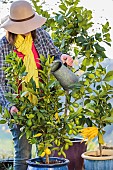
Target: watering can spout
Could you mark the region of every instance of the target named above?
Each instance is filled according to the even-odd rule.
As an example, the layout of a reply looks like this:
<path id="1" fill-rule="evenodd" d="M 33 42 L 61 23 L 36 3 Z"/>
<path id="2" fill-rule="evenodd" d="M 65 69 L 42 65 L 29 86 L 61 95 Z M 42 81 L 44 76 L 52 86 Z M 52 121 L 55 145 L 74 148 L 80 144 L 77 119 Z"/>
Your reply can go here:
<path id="1" fill-rule="evenodd" d="M 67 90 L 73 88 L 74 84 L 78 82 L 79 79 L 78 76 L 74 75 L 76 74 L 74 73 L 67 67 L 59 60 L 54 60 L 52 64 L 51 65 L 51 71 L 54 76 L 59 82 L 64 89 Z"/>

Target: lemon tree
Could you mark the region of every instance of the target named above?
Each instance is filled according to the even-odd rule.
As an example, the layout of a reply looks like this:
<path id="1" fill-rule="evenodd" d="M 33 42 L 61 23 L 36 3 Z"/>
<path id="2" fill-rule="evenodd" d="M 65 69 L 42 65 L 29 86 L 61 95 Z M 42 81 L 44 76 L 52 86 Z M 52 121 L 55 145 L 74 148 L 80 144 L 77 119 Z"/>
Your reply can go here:
<path id="1" fill-rule="evenodd" d="M 72 106 L 70 106 L 71 101 L 71 96 L 61 87 L 59 83 L 51 73 L 51 64 L 55 58 L 49 56 L 46 59 L 44 56 L 40 56 L 41 64 L 42 69 L 39 72 L 40 81 L 39 82 L 39 87 L 36 87 L 35 81 L 31 78 L 27 84 L 24 80 L 24 76 L 26 76 L 26 70 L 22 60 L 14 53 L 12 53 L 6 57 L 6 63 L 10 65 L 7 70 L 7 66 L 3 68 L 9 83 L 11 89 L 13 93 L 9 91 L 5 96 L 10 101 L 11 105 L 15 105 L 19 111 L 10 118 L 10 113 L 5 109 L 2 115 L 3 119 L 1 123 L 4 123 L 7 119 L 10 120 L 10 126 L 15 123 L 21 125 L 21 136 L 26 133 L 26 137 L 31 144 L 36 144 L 38 151 L 38 155 L 42 157 L 46 155 L 46 163 L 49 163 L 49 157 L 52 153 L 52 151 L 57 151 L 58 155 L 62 155 L 66 158 L 65 150 L 68 150 L 72 143 L 70 139 L 70 135 L 77 135 L 79 127 L 76 126 L 75 119 L 76 116 L 73 113 L 74 110 Z M 34 104 L 30 101 L 28 96 L 29 94 L 34 95 L 37 99 L 38 103 Z M 61 96 L 67 99 L 68 106 L 64 104 L 61 99 Z M 70 114 L 69 114 L 64 110 L 69 110 Z M 23 89 L 22 90 L 22 86 L 27 87 Z"/>

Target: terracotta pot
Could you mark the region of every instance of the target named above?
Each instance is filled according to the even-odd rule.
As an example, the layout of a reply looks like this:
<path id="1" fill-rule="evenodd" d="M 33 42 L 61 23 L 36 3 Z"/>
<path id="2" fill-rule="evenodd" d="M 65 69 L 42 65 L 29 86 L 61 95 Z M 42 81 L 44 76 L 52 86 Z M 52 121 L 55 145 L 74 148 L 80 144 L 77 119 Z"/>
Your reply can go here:
<path id="1" fill-rule="evenodd" d="M 82 170 L 83 166 L 83 158 L 81 156 L 82 153 L 86 151 L 87 145 L 86 146 L 85 142 L 82 142 L 81 144 L 82 138 L 75 137 L 77 138 L 73 138 L 71 141 L 73 142 L 73 146 L 69 147 L 69 149 L 65 151 L 66 155 L 66 158 L 69 159 L 70 163 L 68 165 L 69 170 Z M 58 155 L 57 154 L 56 151 L 54 156 Z M 63 157 L 62 155 L 61 157 Z"/>
<path id="2" fill-rule="evenodd" d="M 84 160 L 84 162 L 85 170 L 113 170 L 113 150 L 111 150 L 103 149 L 102 151 L 102 155 L 104 156 L 100 157 L 99 155 L 99 151 L 90 151 L 86 152 L 81 155 Z"/>

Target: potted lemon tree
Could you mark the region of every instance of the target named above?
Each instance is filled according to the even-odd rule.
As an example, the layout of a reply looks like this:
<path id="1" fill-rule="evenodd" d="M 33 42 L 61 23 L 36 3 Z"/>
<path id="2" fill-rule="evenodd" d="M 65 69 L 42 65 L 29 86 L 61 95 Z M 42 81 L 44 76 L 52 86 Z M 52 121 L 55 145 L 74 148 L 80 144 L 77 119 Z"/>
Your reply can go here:
<path id="1" fill-rule="evenodd" d="M 82 158 L 84 158 L 85 168 L 87 170 L 98 170 L 102 169 L 103 170 L 112 169 L 113 165 L 113 150 L 105 150 L 101 147 L 106 143 L 104 141 L 105 127 L 110 124 L 113 123 L 113 108 L 112 104 L 113 94 L 113 86 L 111 82 L 113 78 L 113 71 L 107 71 L 107 69 L 103 66 L 101 61 L 99 61 L 96 65 L 95 67 L 89 67 L 87 71 L 82 75 L 81 80 L 81 84 L 83 84 L 79 90 L 74 90 L 77 92 L 72 94 L 75 99 L 75 102 L 80 103 L 82 104 L 78 107 L 80 111 L 81 112 L 82 112 L 87 119 L 85 120 L 87 125 L 81 130 L 80 131 L 81 136 L 88 141 L 92 140 L 95 138 L 97 138 L 99 148 L 98 151 L 89 151 L 82 154 Z"/>
<path id="2" fill-rule="evenodd" d="M 11 118 L 6 108 L 2 114 L 3 121 L 5 122 L 6 119 L 10 119 L 10 123 L 15 123 L 21 125 L 21 136 L 26 133 L 26 137 L 31 144 L 36 144 L 39 158 L 34 159 L 27 161 L 29 167 L 33 169 L 35 167 L 44 169 L 47 165 L 47 168 L 52 168 L 56 169 L 61 166 L 67 170 L 67 165 L 69 162 L 67 159 L 62 158 L 51 158 L 54 151 L 57 151 L 59 156 L 62 155 L 66 158 L 65 150 L 68 150 L 69 147 L 72 146 L 72 142 L 70 139 L 70 135 L 77 134 L 78 130 L 74 121 L 78 115 L 74 116 L 73 120 L 73 114 L 66 114 L 66 109 L 71 109 L 61 101 L 61 96 L 67 99 L 69 104 L 70 97 L 65 90 L 61 87 L 59 83 L 51 73 L 51 64 L 55 57 L 50 57 L 49 55 L 47 59 L 40 55 L 41 65 L 42 69 L 39 72 L 40 81 L 39 82 L 39 86 L 37 89 L 35 81 L 31 78 L 27 84 L 24 80 L 24 76 L 26 76 L 25 67 L 22 60 L 14 53 L 10 53 L 6 58 L 6 63 L 11 65 L 8 68 L 6 67 L 3 68 L 9 82 L 14 93 L 7 92 L 6 97 L 10 101 L 11 105 L 16 105 L 19 111 Z M 34 105 L 29 99 L 29 95 L 34 96 L 37 102 Z M 24 91 L 20 90 L 20 87 L 24 85 Z"/>
<path id="3" fill-rule="evenodd" d="M 93 169 L 93 170 L 102 169 L 106 170 L 108 169 L 112 169 L 113 165 L 113 150 L 106 150 L 102 149 L 102 145 L 106 144 L 105 143 L 104 141 L 105 127 L 110 124 L 113 123 L 113 108 L 112 104 L 113 92 L 113 86 L 109 83 L 113 78 L 113 71 L 111 71 L 107 72 L 105 67 L 104 69 L 100 63 L 99 63 L 97 67 L 92 71 L 88 73 L 85 76 L 84 82 L 89 79 L 91 80 L 90 83 L 89 88 L 90 86 L 90 92 L 87 91 L 87 88 L 85 93 L 83 105 L 84 105 L 83 111 L 87 118 L 88 117 L 92 122 L 92 123 L 91 127 L 86 127 L 82 130 L 81 131 L 82 136 L 86 139 L 91 140 L 97 137 L 99 147 L 99 151 L 90 151 L 82 154 L 83 159 L 84 157 L 85 162 L 85 166 L 86 170 Z"/>

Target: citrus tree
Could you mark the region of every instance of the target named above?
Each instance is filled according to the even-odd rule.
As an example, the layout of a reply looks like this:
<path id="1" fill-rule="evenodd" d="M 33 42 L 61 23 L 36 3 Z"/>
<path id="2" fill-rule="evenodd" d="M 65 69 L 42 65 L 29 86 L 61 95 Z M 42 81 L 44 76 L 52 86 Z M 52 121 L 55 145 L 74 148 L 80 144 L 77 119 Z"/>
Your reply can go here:
<path id="1" fill-rule="evenodd" d="M 113 94 L 113 85 L 110 84 L 111 80 L 113 80 L 113 70 L 107 72 L 106 70 L 108 70 L 106 68 L 102 67 L 101 63 L 98 63 L 95 68 L 91 70 L 89 69 L 82 77 L 81 83 L 83 84 L 80 89 L 79 91 L 75 90 L 77 93 L 75 94 L 74 92 L 72 95 L 74 98 L 76 102 L 76 103 L 81 102 L 81 105 L 79 108 L 81 108 L 81 112 L 87 117 L 86 122 L 89 127 L 86 127 L 82 130 L 80 130 L 81 134 L 84 138 L 84 139 L 88 139 L 88 141 L 92 140 L 96 137 L 97 137 L 100 151 L 100 156 L 102 156 L 102 145 L 106 143 L 105 142 L 103 137 L 105 133 L 105 127 L 110 124 L 113 123 L 113 108 L 112 104 Z M 80 95 L 78 97 L 78 92 L 79 92 Z"/>
<path id="2" fill-rule="evenodd" d="M 49 163 L 49 155 L 51 155 L 53 151 L 57 151 L 59 156 L 61 154 L 66 158 L 65 149 L 66 151 L 71 145 L 72 147 L 72 143 L 70 139 L 70 135 L 75 135 L 78 133 L 78 129 L 83 128 L 79 126 L 77 128 L 75 121 L 76 117 L 81 116 L 79 115 L 73 116 L 72 108 L 68 105 L 64 104 L 61 99 L 61 96 L 64 96 L 70 103 L 70 98 L 65 90 L 61 87 L 59 83 L 54 77 L 51 73 L 51 64 L 53 61 L 54 57 L 50 57 L 46 58 L 40 55 L 41 65 L 42 69 L 39 72 L 40 81 L 39 82 L 39 87 L 37 88 L 35 82 L 32 77 L 28 83 L 23 80 L 26 75 L 26 69 L 21 58 L 20 58 L 14 53 L 10 53 L 6 58 L 6 64 L 9 64 L 9 67 L 4 67 L 3 69 L 6 75 L 9 85 L 11 85 L 11 92 L 5 93 L 5 97 L 10 101 L 11 105 L 15 105 L 19 111 L 12 116 L 14 117 L 10 117 L 10 114 L 6 108 L 2 114 L 2 123 L 4 123 L 8 120 L 10 122 L 10 126 L 15 123 L 21 125 L 21 136 L 26 133 L 26 137 L 31 144 L 36 144 L 38 151 L 38 155 L 42 157 L 46 155 L 46 163 Z M 38 102 L 34 104 L 29 99 L 29 94 L 35 96 Z M 70 110 L 71 114 L 67 114 L 66 110 Z M 24 90 L 20 87 L 25 86 Z"/>

